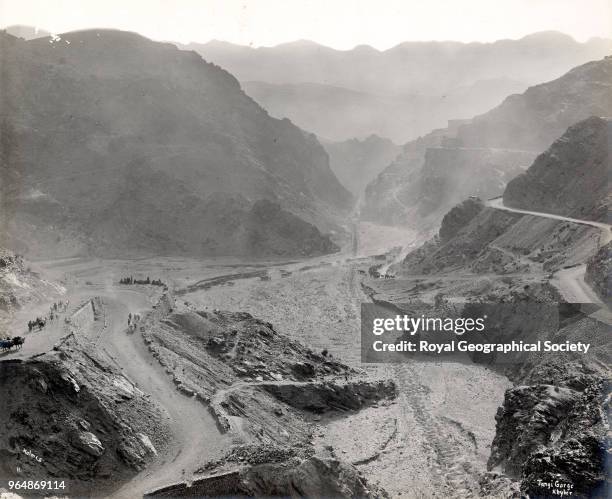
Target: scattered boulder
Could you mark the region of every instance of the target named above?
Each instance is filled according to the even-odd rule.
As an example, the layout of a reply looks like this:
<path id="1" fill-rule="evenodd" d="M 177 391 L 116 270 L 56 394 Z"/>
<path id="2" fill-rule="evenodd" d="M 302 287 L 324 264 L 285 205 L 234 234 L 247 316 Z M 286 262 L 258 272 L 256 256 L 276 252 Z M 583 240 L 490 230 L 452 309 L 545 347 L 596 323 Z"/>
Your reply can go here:
<path id="1" fill-rule="evenodd" d="M 78 431 L 73 434 L 71 439 L 71 443 L 76 447 L 95 457 L 99 457 L 103 454 L 105 450 L 102 444 L 96 435 L 90 432 L 86 431 Z"/>

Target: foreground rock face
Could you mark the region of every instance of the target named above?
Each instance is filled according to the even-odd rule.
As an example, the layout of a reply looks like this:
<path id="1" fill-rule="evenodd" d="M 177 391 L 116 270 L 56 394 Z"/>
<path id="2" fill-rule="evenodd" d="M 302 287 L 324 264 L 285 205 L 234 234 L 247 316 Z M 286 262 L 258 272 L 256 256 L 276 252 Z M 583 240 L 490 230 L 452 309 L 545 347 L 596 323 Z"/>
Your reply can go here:
<path id="1" fill-rule="evenodd" d="M 610 122 L 594 116 L 572 126 L 545 152 L 538 157 L 527 171 L 509 182 L 503 197 L 505 205 L 516 208 L 533 211 L 539 211 L 583 219 L 603 221 L 607 220 L 609 203 L 608 178 L 612 168 L 612 163 L 608 150 Z"/>
<path id="2" fill-rule="evenodd" d="M 555 342 L 570 341 L 586 341 L 592 344 L 588 354 L 545 354 L 528 356 L 507 373 L 519 385 L 508 390 L 496 416 L 497 426 L 488 464 L 490 469 L 500 469 L 521 482 L 521 492 L 537 497 L 554 495 L 549 484 L 562 484 L 558 487 L 571 487 L 572 497 L 605 497 L 611 485 L 606 480 L 606 456 L 610 449 L 607 433 L 610 396 L 610 362 L 611 342 L 608 325 L 589 317 L 566 313 L 561 318 L 562 328 L 555 332 L 547 333 L 546 337 Z"/>
<path id="3" fill-rule="evenodd" d="M 603 380 L 595 381 L 581 392 L 559 386 L 545 385 L 522 386 L 509 390 L 496 417 L 498 428 L 489 463 L 490 468 L 501 465 L 505 472 L 521 479 L 521 488 L 523 492 L 536 497 L 552 495 L 551 484 L 559 483 L 561 488 L 570 486 L 573 497 L 606 497 L 610 487 L 606 477 L 606 455 L 610 449 L 606 439 L 607 420 L 603 416 L 609 409 L 609 389 Z"/>
<path id="4" fill-rule="evenodd" d="M 71 480 L 69 494 L 90 495 L 114 488 L 143 468 L 155 454 L 155 445 L 161 445 L 166 431 L 158 411 L 141 391 L 135 387 L 100 356 L 84 353 L 71 337 L 60 345 L 57 351 L 26 361 L 0 361 L 0 418 L 3 430 L 0 434 L 0 475 L 12 477 L 56 477 Z"/>
<path id="5" fill-rule="evenodd" d="M 531 453 L 547 444 L 551 439 L 552 433 L 561 420 L 576 402 L 580 395 L 576 391 L 551 385 L 528 385 L 510 389 L 506 393 L 503 405 L 499 410 L 496 416 L 498 431 L 489 462 L 489 466 L 493 468 L 503 462 L 504 471 L 515 476 L 520 476 L 522 469 Z"/>

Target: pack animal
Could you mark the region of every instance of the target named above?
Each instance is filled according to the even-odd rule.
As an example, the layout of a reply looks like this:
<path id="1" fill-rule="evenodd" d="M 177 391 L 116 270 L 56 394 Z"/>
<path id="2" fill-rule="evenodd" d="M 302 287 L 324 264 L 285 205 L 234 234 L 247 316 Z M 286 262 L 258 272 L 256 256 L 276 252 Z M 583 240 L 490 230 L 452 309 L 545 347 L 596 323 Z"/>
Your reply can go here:
<path id="1" fill-rule="evenodd" d="M 1 340 L 0 341 L 0 349 L 3 351 L 9 351 L 14 347 L 17 349 L 23 348 L 22 347 L 25 342 L 25 338 L 18 336 L 17 337 Z"/>

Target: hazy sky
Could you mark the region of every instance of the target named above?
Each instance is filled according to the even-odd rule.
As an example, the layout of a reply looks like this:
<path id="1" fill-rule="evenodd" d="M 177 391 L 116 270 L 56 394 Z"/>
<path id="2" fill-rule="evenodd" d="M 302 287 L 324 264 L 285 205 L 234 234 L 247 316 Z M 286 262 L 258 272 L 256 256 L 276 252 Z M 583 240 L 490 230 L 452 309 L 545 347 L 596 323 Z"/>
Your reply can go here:
<path id="1" fill-rule="evenodd" d="M 39 27 L 56 33 L 92 27 L 107 27 L 135 31 L 157 40 L 191 41 L 204 42 L 215 39 L 257 46 L 267 46 L 300 39 L 308 39 L 339 49 L 347 49 L 359 44 L 368 44 L 380 49 L 385 49 L 407 40 L 433 40 L 488 41 L 504 38 L 519 38 L 535 31 L 558 30 L 571 35 L 581 42 L 593 36 L 612 37 L 612 0 L 0 0 L 0 21 L 1 25 L 24 24 Z"/>

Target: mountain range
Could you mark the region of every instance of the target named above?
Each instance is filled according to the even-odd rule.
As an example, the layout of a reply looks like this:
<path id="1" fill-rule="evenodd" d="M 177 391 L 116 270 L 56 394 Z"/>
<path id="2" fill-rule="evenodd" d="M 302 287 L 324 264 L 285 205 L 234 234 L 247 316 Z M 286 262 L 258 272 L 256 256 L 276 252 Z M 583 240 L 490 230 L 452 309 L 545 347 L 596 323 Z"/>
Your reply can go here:
<path id="1" fill-rule="evenodd" d="M 515 40 L 501 40 L 491 43 L 427 42 L 405 42 L 386 50 L 378 50 L 363 44 L 350 50 L 337 50 L 309 41 L 297 41 L 276 46 L 255 48 L 218 41 L 203 44 L 193 43 L 186 46 L 231 72 L 244 85 L 245 91 L 277 117 L 287 117 L 303 128 L 331 140 L 362 139 L 373 133 L 402 143 L 445 125 L 449 119 L 468 118 L 491 109 L 510 94 L 522 92 L 529 86 L 557 78 L 573 67 L 612 54 L 612 40 L 595 38 L 581 44 L 565 34 L 555 32 L 540 32 Z"/>

